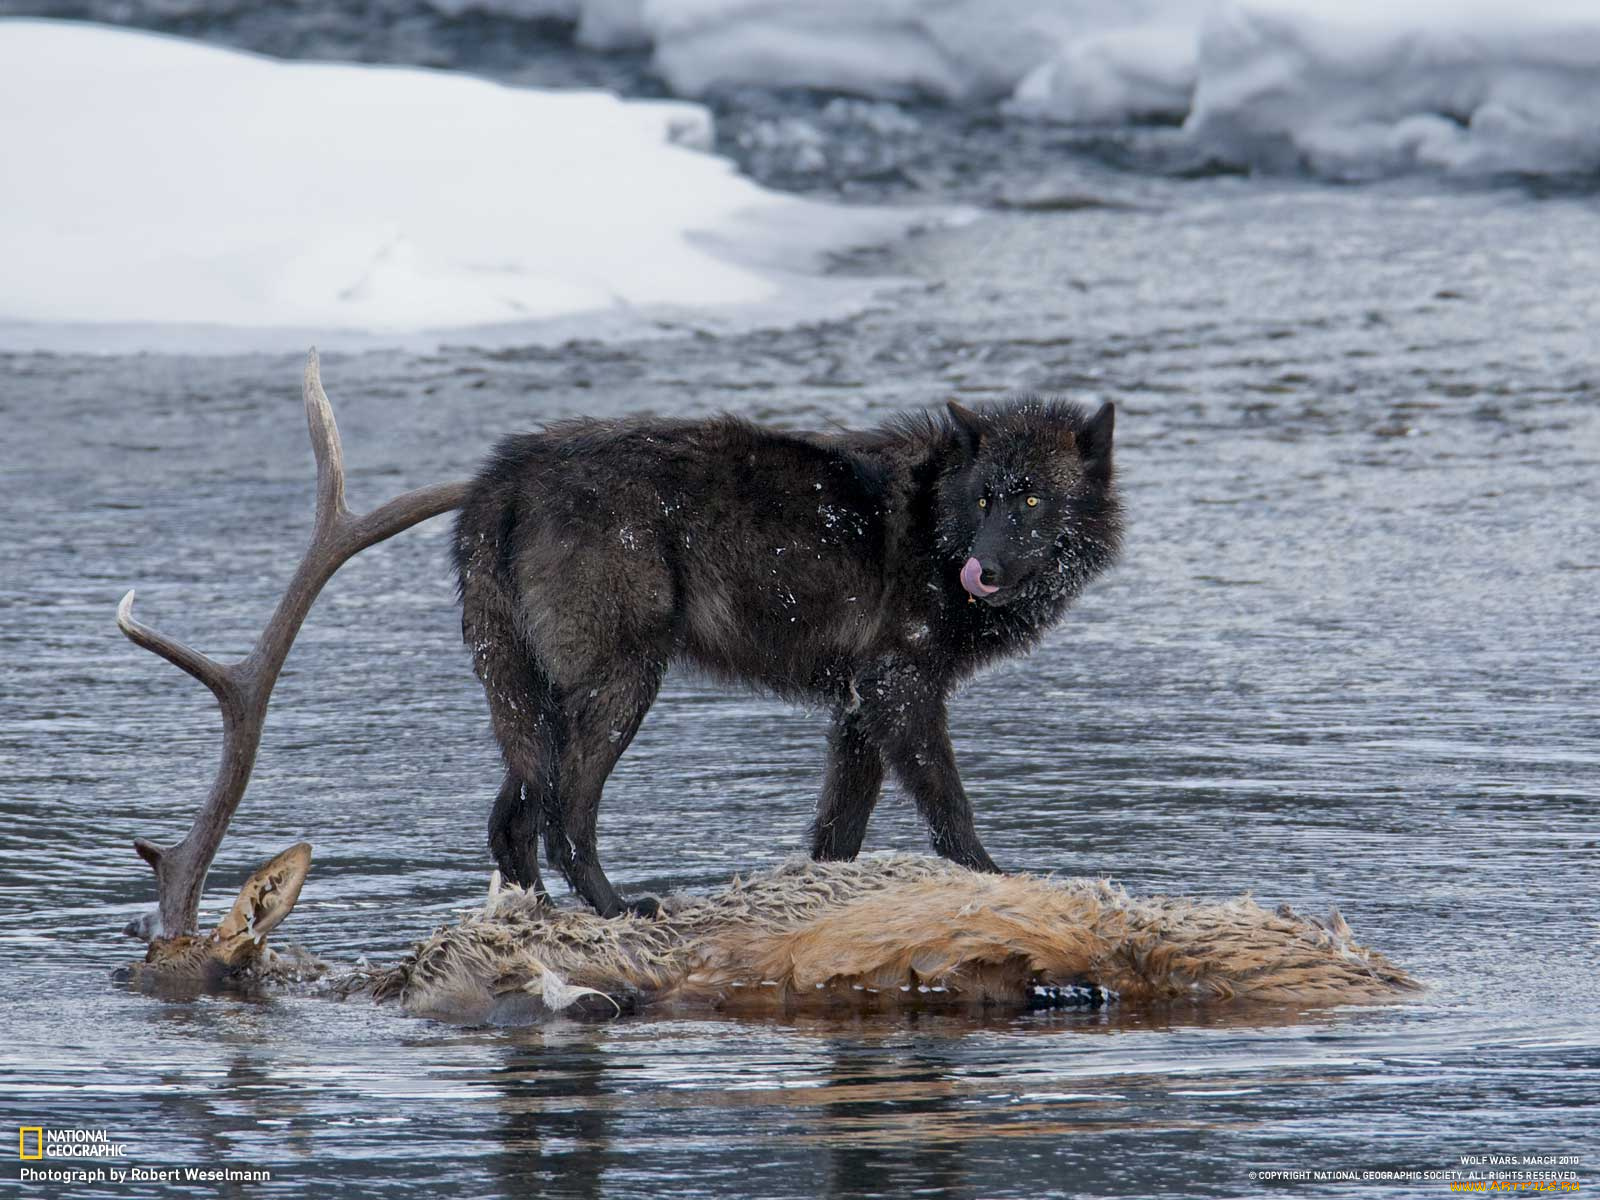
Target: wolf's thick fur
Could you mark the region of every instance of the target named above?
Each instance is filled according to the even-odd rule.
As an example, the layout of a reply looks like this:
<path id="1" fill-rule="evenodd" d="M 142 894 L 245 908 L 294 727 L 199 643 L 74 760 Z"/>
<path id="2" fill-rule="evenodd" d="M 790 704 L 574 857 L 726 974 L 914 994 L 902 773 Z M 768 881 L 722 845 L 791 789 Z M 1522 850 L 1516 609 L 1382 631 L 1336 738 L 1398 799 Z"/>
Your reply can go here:
<path id="1" fill-rule="evenodd" d="M 719 676 L 832 709 L 828 762 L 810 848 L 815 859 L 848 860 L 859 850 L 887 765 L 914 798 L 941 856 L 979 870 L 996 870 L 978 838 L 946 730 L 946 700 L 955 685 L 987 661 L 1030 648 L 1117 553 L 1120 523 L 1112 469 L 1112 407 L 1090 414 L 1070 404 L 1030 399 L 972 412 L 952 403 L 948 417 L 913 416 L 867 432 L 813 435 L 767 431 L 740 420 L 568 422 L 502 442 L 475 482 L 458 519 L 455 544 L 464 626 L 508 769 L 490 818 L 490 849 L 508 879 L 541 892 L 535 845 L 542 828 L 549 858 L 599 914 L 614 915 L 626 907 L 601 870 L 594 833 L 602 786 L 652 704 L 670 660 L 684 660 Z"/>
<path id="2" fill-rule="evenodd" d="M 730 1012 L 1057 1007 L 1120 1000 L 1123 1004 L 1253 1002 L 1320 1004 L 1394 1000 L 1419 989 L 1415 980 L 1384 957 L 1358 944 L 1338 912 L 1320 921 L 1244 899 L 1217 901 L 1132 896 L 1105 881 L 980 874 L 924 857 L 902 855 L 850 863 L 793 863 L 741 881 L 711 896 L 670 897 L 660 918 L 608 920 L 539 903 L 531 892 L 502 891 L 479 913 L 436 932 L 390 970 L 353 979 L 349 988 L 399 1000 L 413 1013 L 462 1022 L 538 1020 L 574 1001 L 600 1016 L 630 1005 Z"/>

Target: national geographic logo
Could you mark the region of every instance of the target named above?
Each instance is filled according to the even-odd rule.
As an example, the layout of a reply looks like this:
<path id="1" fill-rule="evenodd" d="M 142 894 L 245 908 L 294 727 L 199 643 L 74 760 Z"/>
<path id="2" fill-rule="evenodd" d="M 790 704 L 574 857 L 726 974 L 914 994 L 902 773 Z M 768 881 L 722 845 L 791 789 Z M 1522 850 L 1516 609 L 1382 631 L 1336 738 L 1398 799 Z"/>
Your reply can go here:
<path id="1" fill-rule="evenodd" d="M 127 1144 L 110 1141 L 108 1130 L 101 1128 L 52 1129 L 35 1126 L 19 1128 L 19 1159 L 26 1161 L 49 1159 L 97 1159 L 120 1158 L 127 1156 Z"/>

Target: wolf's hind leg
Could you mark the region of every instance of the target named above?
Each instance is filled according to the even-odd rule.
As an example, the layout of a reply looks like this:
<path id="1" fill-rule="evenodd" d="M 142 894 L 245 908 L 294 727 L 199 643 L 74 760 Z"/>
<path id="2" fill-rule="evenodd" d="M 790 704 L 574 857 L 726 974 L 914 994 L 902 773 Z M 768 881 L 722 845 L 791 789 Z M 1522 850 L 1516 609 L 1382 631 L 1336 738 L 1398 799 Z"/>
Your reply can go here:
<path id="1" fill-rule="evenodd" d="M 652 898 L 625 903 L 604 874 L 597 850 L 596 826 L 603 787 L 619 756 L 627 749 L 658 692 L 665 670 L 665 657 L 622 655 L 611 661 L 603 673 L 571 689 L 565 704 L 566 737 L 559 762 L 561 829 L 546 828 L 546 840 L 553 860 L 580 896 L 602 916 L 612 917 L 627 909 L 652 916 L 659 906 Z"/>
<path id="2" fill-rule="evenodd" d="M 870 817 L 879 798 L 884 770 L 882 755 L 867 737 L 863 722 L 856 713 L 836 713 L 830 732 L 825 780 L 811 831 L 811 858 L 821 861 L 852 861 L 859 853 Z"/>
<path id="3" fill-rule="evenodd" d="M 522 690 L 515 700 L 497 688 L 487 688 L 492 723 L 508 768 L 492 808 L 488 828 L 488 845 L 501 874 L 518 885 L 544 895 L 545 889 L 536 863 L 540 831 L 558 804 L 558 760 L 562 717 L 548 684 L 531 664 L 524 664 L 531 686 Z"/>
<path id="4" fill-rule="evenodd" d="M 513 883 L 543 893 L 543 884 L 537 866 L 538 835 L 546 814 L 556 802 L 557 775 L 562 716 L 548 675 L 521 643 L 494 604 L 475 604 L 465 609 L 463 626 L 468 643 L 474 650 L 474 666 L 483 683 L 494 732 L 508 769 L 492 808 L 488 828 L 489 848 L 502 875 Z"/>
<path id="5" fill-rule="evenodd" d="M 535 788 L 526 787 L 521 777 L 514 770 L 508 770 L 497 795 L 489 821 L 489 844 L 492 855 L 503 876 L 510 881 L 531 891 L 544 901 L 549 899 L 538 868 L 537 849 L 544 814 L 542 799 Z"/>

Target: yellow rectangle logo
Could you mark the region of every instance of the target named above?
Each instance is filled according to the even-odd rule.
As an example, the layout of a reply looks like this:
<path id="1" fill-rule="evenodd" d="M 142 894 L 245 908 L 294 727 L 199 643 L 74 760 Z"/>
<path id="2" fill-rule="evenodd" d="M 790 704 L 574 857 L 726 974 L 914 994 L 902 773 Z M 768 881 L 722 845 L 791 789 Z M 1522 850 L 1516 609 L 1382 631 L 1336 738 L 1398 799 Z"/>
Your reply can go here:
<path id="1" fill-rule="evenodd" d="M 42 1127 L 19 1127 L 19 1158 L 25 1160 L 35 1160 L 42 1159 Z M 33 1154 L 28 1152 L 26 1146 L 26 1136 L 29 1132 L 35 1135 L 35 1148 Z"/>

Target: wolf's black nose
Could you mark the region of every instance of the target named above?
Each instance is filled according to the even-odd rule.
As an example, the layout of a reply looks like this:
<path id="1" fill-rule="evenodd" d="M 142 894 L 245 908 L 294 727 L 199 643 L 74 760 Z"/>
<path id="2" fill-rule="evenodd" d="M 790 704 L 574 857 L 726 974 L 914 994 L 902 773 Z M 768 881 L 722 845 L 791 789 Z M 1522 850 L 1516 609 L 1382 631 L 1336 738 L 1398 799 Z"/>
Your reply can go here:
<path id="1" fill-rule="evenodd" d="M 986 586 L 993 587 L 998 587 L 1000 583 L 1000 573 L 996 568 L 985 565 L 983 566 L 979 577 L 981 582 Z"/>

